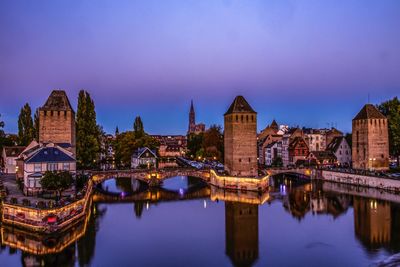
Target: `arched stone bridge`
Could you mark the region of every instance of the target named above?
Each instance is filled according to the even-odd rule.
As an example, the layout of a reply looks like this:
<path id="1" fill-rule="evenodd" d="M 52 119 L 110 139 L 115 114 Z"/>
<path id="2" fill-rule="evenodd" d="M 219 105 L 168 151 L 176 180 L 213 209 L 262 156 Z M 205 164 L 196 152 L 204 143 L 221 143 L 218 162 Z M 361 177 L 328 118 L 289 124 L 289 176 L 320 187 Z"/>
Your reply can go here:
<path id="1" fill-rule="evenodd" d="M 307 168 L 298 168 L 294 169 L 280 168 L 271 168 L 266 171 L 269 176 L 273 176 L 275 175 L 282 174 L 295 175 L 301 177 L 301 178 L 310 179 L 314 177 L 315 177 L 316 170 L 315 169 Z"/>
<path id="2" fill-rule="evenodd" d="M 197 177 L 202 179 L 208 183 L 210 179 L 210 170 L 199 170 L 191 168 L 175 168 L 173 169 L 152 169 L 130 170 L 121 170 L 99 171 L 95 171 L 91 173 L 93 182 L 96 184 L 102 183 L 103 181 L 114 178 L 134 178 L 138 180 L 142 181 L 152 186 L 156 186 L 160 184 L 164 180 L 172 177 L 181 176 L 188 176 Z"/>

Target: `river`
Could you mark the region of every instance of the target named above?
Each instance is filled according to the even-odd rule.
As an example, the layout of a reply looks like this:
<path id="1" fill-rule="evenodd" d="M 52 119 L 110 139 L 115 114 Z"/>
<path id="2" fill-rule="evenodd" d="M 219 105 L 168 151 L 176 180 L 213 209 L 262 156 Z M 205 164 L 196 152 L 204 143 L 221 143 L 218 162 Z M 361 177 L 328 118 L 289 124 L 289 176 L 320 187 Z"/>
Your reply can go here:
<path id="1" fill-rule="evenodd" d="M 108 180 L 96 189 L 90 216 L 59 235 L 44 236 L 2 225 L 1 234 L 0 265 L 5 266 L 188 266 L 372 266 L 400 252 L 400 196 L 391 196 L 391 201 L 366 195 L 356 188 L 346 188 L 346 194 L 339 185 L 315 183 L 280 176 L 273 179 L 271 190 L 262 195 L 239 192 L 229 192 L 210 187 L 193 177 L 176 177 L 166 180 L 161 189 L 149 189 L 138 181 L 124 178 Z"/>

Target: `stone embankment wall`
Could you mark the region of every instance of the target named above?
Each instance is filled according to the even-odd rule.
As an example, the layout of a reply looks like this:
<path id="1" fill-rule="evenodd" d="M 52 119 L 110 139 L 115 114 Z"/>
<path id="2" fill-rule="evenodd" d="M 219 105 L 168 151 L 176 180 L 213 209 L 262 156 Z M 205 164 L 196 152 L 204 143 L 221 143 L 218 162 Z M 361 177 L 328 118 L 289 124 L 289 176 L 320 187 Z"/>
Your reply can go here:
<path id="1" fill-rule="evenodd" d="M 318 172 L 314 178 L 338 183 L 357 185 L 360 186 L 376 188 L 400 193 L 400 180 L 390 179 L 389 178 L 377 177 L 362 175 L 357 174 L 345 173 L 330 171 L 323 170 Z"/>

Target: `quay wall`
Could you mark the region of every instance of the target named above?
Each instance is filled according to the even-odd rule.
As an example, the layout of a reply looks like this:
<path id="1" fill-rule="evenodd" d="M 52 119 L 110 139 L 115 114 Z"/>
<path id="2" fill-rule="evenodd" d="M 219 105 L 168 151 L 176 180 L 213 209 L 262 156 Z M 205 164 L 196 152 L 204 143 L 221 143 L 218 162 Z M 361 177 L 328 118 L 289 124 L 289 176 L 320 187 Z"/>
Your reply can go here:
<path id="1" fill-rule="evenodd" d="M 210 184 L 219 188 L 230 189 L 235 190 L 254 191 L 258 191 L 258 192 L 267 190 L 269 185 L 269 176 L 261 177 L 262 178 L 256 177 L 244 177 L 228 176 L 224 176 L 218 175 L 214 170 L 210 170 L 210 179 L 209 184 Z"/>
<path id="2" fill-rule="evenodd" d="M 90 208 L 92 199 L 91 196 L 93 188 L 93 182 L 89 179 L 85 193 L 80 199 L 69 204 L 59 207 L 47 209 L 48 208 L 43 208 L 29 207 L 17 204 L 3 203 L 2 208 L 2 222 L 5 224 L 19 227 L 32 230 L 36 232 L 40 232 L 49 233 L 58 231 L 67 227 L 72 223 L 85 216 Z"/>
<path id="3" fill-rule="evenodd" d="M 348 173 L 337 172 L 333 171 L 322 170 L 318 171 L 314 177 L 316 179 L 338 183 L 348 184 L 366 187 L 376 188 L 393 192 L 400 193 L 400 180 L 391 179 L 382 177 L 376 177 L 364 175 Z"/>

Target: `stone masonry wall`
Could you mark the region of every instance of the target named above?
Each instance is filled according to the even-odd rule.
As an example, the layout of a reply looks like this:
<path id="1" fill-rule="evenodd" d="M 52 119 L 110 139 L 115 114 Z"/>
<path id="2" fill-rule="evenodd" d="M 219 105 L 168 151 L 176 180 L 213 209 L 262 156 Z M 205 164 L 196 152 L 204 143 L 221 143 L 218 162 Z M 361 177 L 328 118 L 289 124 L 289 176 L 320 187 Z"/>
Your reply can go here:
<path id="1" fill-rule="evenodd" d="M 224 129 L 225 161 L 226 169 L 232 176 L 258 176 L 257 151 L 256 129 L 257 121 L 256 114 L 252 113 L 233 113 L 225 116 Z"/>

